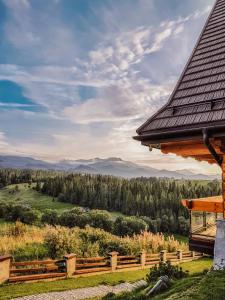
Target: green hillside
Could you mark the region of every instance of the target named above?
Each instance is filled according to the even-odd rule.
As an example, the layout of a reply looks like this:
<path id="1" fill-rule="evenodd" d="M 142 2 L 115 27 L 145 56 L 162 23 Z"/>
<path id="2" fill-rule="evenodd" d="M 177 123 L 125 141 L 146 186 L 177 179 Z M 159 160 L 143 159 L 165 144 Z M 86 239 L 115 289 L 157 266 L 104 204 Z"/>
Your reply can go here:
<path id="1" fill-rule="evenodd" d="M 159 300 L 194 300 L 225 300 L 225 271 L 212 271 L 206 275 L 198 276 L 194 276 L 183 279 L 174 283 L 171 289 L 167 292 L 150 299 Z"/>
<path id="2" fill-rule="evenodd" d="M 43 194 L 33 189 L 36 184 L 29 185 L 26 183 L 21 184 L 15 184 L 9 185 L 1 189 L 0 190 L 0 203 L 6 203 L 16 205 L 14 204 L 22 205 L 26 205 L 33 209 L 40 210 L 38 211 L 43 212 L 48 209 L 56 210 L 59 214 L 65 211 L 75 207 L 81 207 L 70 203 L 60 202 L 56 199 L 58 198 L 54 198 L 45 194 Z M 120 216 L 125 216 L 119 212 L 109 212 L 114 220 L 115 219 Z M 0 225 L 6 222 L 0 218 Z"/>
<path id="3" fill-rule="evenodd" d="M 40 193 L 34 190 L 33 191 L 32 184 L 29 188 L 28 184 L 18 184 L 18 189 L 15 193 L 15 186 L 17 185 L 10 185 L 2 189 L 0 189 L 0 202 L 5 202 L 15 204 L 19 204 L 28 205 L 33 208 L 38 210 L 43 211 L 47 209 L 54 209 L 60 212 L 71 208 L 75 206 L 69 203 L 58 202 L 55 198 L 53 201 L 53 197 L 48 196 Z"/>
<path id="4" fill-rule="evenodd" d="M 225 300 L 225 271 L 212 271 L 208 272 L 212 265 L 212 259 L 202 259 L 204 260 L 195 261 L 187 263 L 181 264 L 182 268 L 189 271 L 189 276 L 185 278 L 178 280 L 172 280 L 170 288 L 164 292 L 154 296 L 148 297 L 145 295 L 144 291 L 141 290 L 129 293 L 123 293 L 117 296 L 112 297 L 108 296 L 101 298 L 107 300 L 151 300 L 149 299 L 158 300 L 199 300 Z"/>

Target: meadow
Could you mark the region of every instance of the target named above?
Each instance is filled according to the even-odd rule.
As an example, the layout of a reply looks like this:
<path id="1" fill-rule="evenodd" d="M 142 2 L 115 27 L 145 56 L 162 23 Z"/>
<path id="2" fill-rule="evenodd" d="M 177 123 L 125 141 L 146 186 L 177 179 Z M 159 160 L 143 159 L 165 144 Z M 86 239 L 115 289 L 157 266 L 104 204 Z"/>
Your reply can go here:
<path id="1" fill-rule="evenodd" d="M 51 197 L 47 195 L 42 194 L 33 189 L 35 186 L 35 184 L 21 183 L 23 184 L 16 184 L 8 185 L 8 186 L 1 189 L 0 190 L 0 203 L 1 203 L 15 204 L 26 205 L 34 209 L 36 209 L 42 212 L 46 210 L 47 209 L 53 209 L 59 211 L 57 212 L 62 212 L 68 209 L 70 209 L 74 207 L 75 206 L 69 203 L 65 203 L 56 201 L 58 199 L 54 199 L 54 197 Z M 16 186 L 18 187 L 17 191 L 15 193 L 14 191 Z"/>
<path id="2" fill-rule="evenodd" d="M 22 224 L 22 223 L 18 221 L 14 224 L 5 224 L 0 227 L 0 237 L 1 241 L 0 246 L 0 255 L 12 254 L 15 260 L 27 260 L 49 258 L 60 258 L 67 253 L 75 253 L 81 257 L 85 257 L 106 255 L 112 251 L 117 251 L 122 255 L 139 254 L 142 249 L 144 249 L 149 253 L 157 253 L 162 250 L 167 250 L 169 253 L 180 249 L 187 250 L 187 244 L 175 240 L 173 236 L 165 238 L 163 234 L 153 234 L 149 232 L 143 232 L 140 234 L 129 237 L 120 237 L 112 234 L 101 229 L 93 228 L 88 226 L 82 229 L 77 227 L 73 228 L 70 228 L 59 226 L 54 227 L 49 225 L 41 227 Z"/>

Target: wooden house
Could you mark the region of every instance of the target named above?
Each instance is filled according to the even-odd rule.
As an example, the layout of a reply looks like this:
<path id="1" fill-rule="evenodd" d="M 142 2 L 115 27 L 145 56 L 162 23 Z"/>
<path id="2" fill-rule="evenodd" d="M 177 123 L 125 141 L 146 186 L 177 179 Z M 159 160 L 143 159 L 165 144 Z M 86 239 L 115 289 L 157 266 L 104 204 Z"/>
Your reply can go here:
<path id="1" fill-rule="evenodd" d="M 141 127 L 137 129 L 137 134 L 134 138 L 147 147 L 160 149 L 163 154 L 172 153 L 181 156 L 185 158 L 190 157 L 200 161 L 205 161 L 211 164 L 217 164 L 221 167 L 223 182 L 223 191 L 222 196 L 203 199 L 191 199 L 183 200 L 183 204 L 191 211 L 192 223 L 192 229 L 190 239 L 190 247 L 194 250 L 202 250 L 203 252 L 212 254 L 215 237 L 215 219 L 220 218 L 225 219 L 225 121 L 225 0 L 217 0 L 208 18 L 195 47 L 173 92 L 168 102 L 157 112 L 146 121 Z"/>

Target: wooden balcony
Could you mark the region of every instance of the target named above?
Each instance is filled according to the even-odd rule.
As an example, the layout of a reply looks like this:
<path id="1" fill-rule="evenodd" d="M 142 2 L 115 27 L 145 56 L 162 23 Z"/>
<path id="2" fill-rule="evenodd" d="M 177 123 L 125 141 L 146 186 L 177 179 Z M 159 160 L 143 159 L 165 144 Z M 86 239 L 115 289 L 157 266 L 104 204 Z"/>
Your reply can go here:
<path id="1" fill-rule="evenodd" d="M 186 199 L 182 200 L 182 204 L 190 210 L 193 211 L 210 212 L 219 213 L 223 213 L 223 200 L 222 195 L 220 196 L 216 196 L 204 198 L 194 199 Z"/>
<path id="2" fill-rule="evenodd" d="M 199 251 L 203 253 L 208 254 L 213 256 L 214 252 L 214 248 L 216 232 L 216 220 L 222 218 L 223 218 L 223 200 L 222 196 L 215 196 L 211 197 L 195 199 L 188 199 L 182 200 L 182 204 L 189 209 L 190 215 L 190 225 L 189 246 L 190 250 L 195 251 Z"/>

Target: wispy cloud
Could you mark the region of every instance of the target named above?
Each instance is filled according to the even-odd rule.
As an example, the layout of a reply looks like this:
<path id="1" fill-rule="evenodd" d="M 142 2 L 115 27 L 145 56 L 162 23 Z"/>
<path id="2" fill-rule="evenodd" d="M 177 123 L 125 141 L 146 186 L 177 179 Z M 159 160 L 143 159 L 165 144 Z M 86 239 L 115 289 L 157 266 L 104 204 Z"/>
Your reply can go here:
<path id="1" fill-rule="evenodd" d="M 12 102 L 6 105 L 0 97 L 0 109 L 11 108 L 7 113 L 8 118 L 14 120 L 11 124 L 0 122 L 3 129 L 0 138 L 4 147 L 9 147 L 12 151 L 44 157 L 64 157 L 119 156 L 132 159 L 146 159 L 149 153 L 131 138 L 138 126 L 167 100 L 183 64 L 186 60 L 191 43 L 194 39 L 193 30 L 200 27 L 206 17 L 213 0 L 183 2 L 181 12 L 171 9 L 175 4 L 174 0 L 163 2 L 163 8 L 168 8 L 161 11 L 162 1 L 142 0 L 132 2 L 124 1 L 119 4 L 114 1 L 108 0 L 103 3 L 86 2 L 42 1 L 38 2 L 26 0 L 3 0 L 6 10 L 6 18 L 2 29 L 4 42 L 9 51 L 5 54 L 8 60 L 0 62 L 0 80 L 9 80 L 22 87 L 23 95 L 36 105 L 44 107 L 47 111 L 33 112 L 23 111 L 27 105 Z M 20 117 L 19 138 L 12 134 L 16 122 Z M 31 138 L 26 137 L 26 129 L 30 121 Z M 95 93 L 82 94 L 81 87 L 87 90 L 92 89 Z M 179 45 L 179 57 L 175 52 Z"/>

